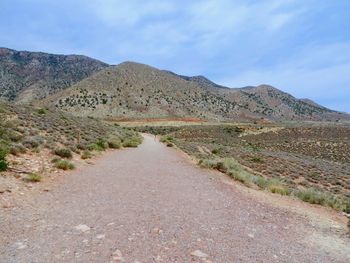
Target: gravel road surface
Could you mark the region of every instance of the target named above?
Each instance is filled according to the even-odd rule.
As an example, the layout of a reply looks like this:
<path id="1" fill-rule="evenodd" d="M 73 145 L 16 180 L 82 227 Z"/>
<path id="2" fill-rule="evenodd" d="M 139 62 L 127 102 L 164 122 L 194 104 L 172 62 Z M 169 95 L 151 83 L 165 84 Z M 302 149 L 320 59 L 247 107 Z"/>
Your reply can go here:
<path id="1" fill-rule="evenodd" d="M 298 214 L 260 200 L 256 197 L 245 194 L 235 186 L 224 183 L 220 177 L 225 176 L 216 172 L 198 168 L 179 152 L 163 145 L 147 134 L 143 143 L 139 148 L 108 152 L 102 158 L 98 158 L 93 165 L 86 165 L 66 174 L 58 184 L 47 192 L 43 191 L 28 198 L 23 204 L 12 209 L 0 209 L 0 262 L 180 262 L 350 262 L 350 254 L 346 247 L 350 243 L 342 243 L 343 247 L 330 244 L 332 240 L 315 228 L 310 221 Z"/>

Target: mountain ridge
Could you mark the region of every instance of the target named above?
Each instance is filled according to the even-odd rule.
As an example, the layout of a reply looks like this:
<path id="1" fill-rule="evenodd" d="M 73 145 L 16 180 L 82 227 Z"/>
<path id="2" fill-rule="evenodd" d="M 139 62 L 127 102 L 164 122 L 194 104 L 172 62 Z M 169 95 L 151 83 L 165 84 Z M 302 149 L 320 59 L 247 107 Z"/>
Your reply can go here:
<path id="1" fill-rule="evenodd" d="M 6 48 L 0 48 L 0 99 L 5 100 L 23 102 L 30 102 L 34 100 L 43 98 L 60 90 L 67 88 L 107 66 L 107 64 L 97 60 L 81 55 L 59 55 L 40 52 L 19 51 Z"/>
<path id="2" fill-rule="evenodd" d="M 115 66 L 106 68 L 66 90 L 64 90 L 45 102 L 48 104 L 53 103 L 60 109 L 76 112 L 80 115 L 91 115 L 96 117 L 137 118 L 191 117 L 210 120 L 255 119 L 265 118 L 273 120 L 331 120 L 346 119 L 350 116 L 332 110 L 307 103 L 273 87 L 268 85 L 246 88 L 229 88 L 218 85 L 202 76 L 190 77 L 178 75 L 170 71 L 160 70 L 154 67 L 139 63 L 127 61 Z"/>
<path id="3" fill-rule="evenodd" d="M 169 117 L 184 118 L 195 118 L 215 120 L 250 120 L 263 118 L 273 120 L 331 120 L 350 119 L 349 114 L 334 111 L 320 105 L 308 99 L 298 99 L 289 94 L 269 85 L 249 86 L 238 88 L 230 88 L 215 83 L 204 76 L 188 76 L 180 75 L 168 70 L 161 70 L 148 65 L 131 61 L 126 61 L 113 66 L 89 57 L 81 55 L 58 55 L 41 52 L 18 51 L 6 48 L 0 48 L 0 100 L 11 101 L 18 103 L 24 103 L 53 104 L 58 108 L 69 111 L 77 115 L 89 115 L 97 117 L 128 118 L 165 118 Z"/>

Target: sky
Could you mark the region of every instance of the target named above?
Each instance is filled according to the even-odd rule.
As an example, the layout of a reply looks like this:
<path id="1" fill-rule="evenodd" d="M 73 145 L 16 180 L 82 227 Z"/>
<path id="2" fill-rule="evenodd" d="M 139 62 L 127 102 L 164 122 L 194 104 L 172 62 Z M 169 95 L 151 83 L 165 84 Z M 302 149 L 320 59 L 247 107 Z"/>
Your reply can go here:
<path id="1" fill-rule="evenodd" d="M 350 0 L 178 0 L 123 0 L 0 0 L 0 46 L 19 50 L 40 51 L 58 54 L 81 54 L 95 58 L 111 64 L 118 64 L 124 61 L 136 61 L 185 75 L 203 75 L 215 82 L 230 87 L 239 87 L 263 84 L 269 84 L 293 95 L 298 98 L 309 98 L 325 106 L 350 113 Z"/>

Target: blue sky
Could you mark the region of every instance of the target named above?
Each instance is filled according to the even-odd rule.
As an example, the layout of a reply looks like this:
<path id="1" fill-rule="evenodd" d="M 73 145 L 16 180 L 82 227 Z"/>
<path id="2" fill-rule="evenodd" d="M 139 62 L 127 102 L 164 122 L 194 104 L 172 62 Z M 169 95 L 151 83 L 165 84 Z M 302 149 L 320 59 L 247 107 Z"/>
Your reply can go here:
<path id="1" fill-rule="evenodd" d="M 201 1 L 169 0 L 130 0 L 126 1 L 112 0 L 0 0 L 0 46 L 21 50 L 40 51 L 63 54 L 83 54 L 113 64 L 128 60 L 137 61 L 186 75 L 204 75 L 216 82 L 231 87 L 237 87 L 267 83 L 300 98 L 310 98 L 321 104 L 337 110 L 350 112 L 350 0 L 205 0 Z"/>

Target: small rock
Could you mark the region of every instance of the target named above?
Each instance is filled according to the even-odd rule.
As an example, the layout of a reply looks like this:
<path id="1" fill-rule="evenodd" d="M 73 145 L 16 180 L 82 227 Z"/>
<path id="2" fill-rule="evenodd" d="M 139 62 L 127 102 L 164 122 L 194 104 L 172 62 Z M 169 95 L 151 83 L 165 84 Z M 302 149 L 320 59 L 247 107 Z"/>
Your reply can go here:
<path id="1" fill-rule="evenodd" d="M 248 234 L 248 237 L 253 238 L 255 237 L 254 234 Z"/>
<path id="2" fill-rule="evenodd" d="M 159 255 L 155 258 L 153 259 L 157 262 L 161 262 L 162 260 L 161 256 Z"/>
<path id="3" fill-rule="evenodd" d="M 122 255 L 121 251 L 118 249 L 116 250 L 112 253 L 112 256 L 114 257 L 112 257 L 114 261 L 117 261 L 124 262 L 125 260 Z"/>
<path id="4" fill-rule="evenodd" d="M 104 239 L 105 237 L 105 235 L 103 234 L 101 234 L 95 237 L 98 239 Z"/>
<path id="5" fill-rule="evenodd" d="M 24 249 L 28 246 L 26 245 L 21 242 L 18 242 L 16 243 L 17 249 Z"/>
<path id="6" fill-rule="evenodd" d="M 200 258 L 206 258 L 209 256 L 203 252 L 199 250 L 196 250 L 192 252 L 191 255 L 192 256 Z"/>
<path id="7" fill-rule="evenodd" d="M 86 226 L 88 225 L 81 224 L 77 226 L 76 225 L 75 229 L 84 233 L 90 231 L 90 227 Z"/>

